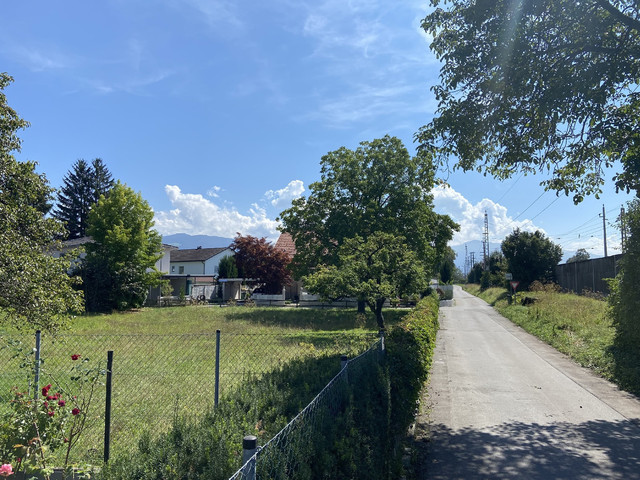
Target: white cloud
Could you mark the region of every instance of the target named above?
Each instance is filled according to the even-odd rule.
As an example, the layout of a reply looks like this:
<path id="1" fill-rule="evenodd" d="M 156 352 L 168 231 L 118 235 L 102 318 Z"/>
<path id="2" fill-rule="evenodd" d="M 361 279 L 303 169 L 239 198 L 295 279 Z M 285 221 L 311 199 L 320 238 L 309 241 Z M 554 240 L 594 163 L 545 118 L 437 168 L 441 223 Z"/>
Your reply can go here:
<path id="1" fill-rule="evenodd" d="M 460 231 L 455 234 L 451 245 L 461 245 L 467 242 L 478 240 L 482 240 L 484 228 L 484 214 L 487 213 L 489 226 L 489 243 L 499 243 L 516 228 L 532 232 L 538 230 L 545 232 L 542 228 L 535 226 L 529 219 L 515 220 L 508 215 L 507 208 L 488 199 L 484 199 L 474 205 L 461 194 L 449 186 L 440 186 L 433 189 L 435 210 L 439 213 L 448 215 L 460 225 Z"/>
<path id="2" fill-rule="evenodd" d="M 48 70 L 57 70 L 67 68 L 75 63 L 69 56 L 64 55 L 50 47 L 40 49 L 34 48 L 29 48 L 22 46 L 18 46 L 8 51 L 9 54 L 16 58 L 16 60 L 24 64 L 31 70 L 35 72 L 40 72 Z"/>
<path id="3" fill-rule="evenodd" d="M 179 187 L 174 185 L 165 185 L 165 191 L 173 207 L 171 211 L 160 211 L 155 213 L 155 227 L 162 234 L 167 235 L 176 233 L 199 234 L 219 236 L 233 238 L 238 232 L 244 235 L 250 234 L 258 237 L 277 238 L 279 234 L 277 230 L 278 222 L 268 218 L 265 210 L 254 204 L 247 214 L 242 214 L 233 208 L 221 207 L 199 194 L 193 194 L 183 193 Z"/>
<path id="4" fill-rule="evenodd" d="M 276 191 L 272 190 L 265 192 L 265 197 L 270 200 L 271 206 L 278 206 L 284 203 L 290 202 L 294 199 L 299 198 L 305 191 L 304 183 L 300 180 L 293 180 L 285 187 Z"/>
<path id="5" fill-rule="evenodd" d="M 215 198 L 219 198 L 219 192 L 221 191 L 221 187 L 217 186 L 214 186 L 206 192 L 209 197 Z"/>

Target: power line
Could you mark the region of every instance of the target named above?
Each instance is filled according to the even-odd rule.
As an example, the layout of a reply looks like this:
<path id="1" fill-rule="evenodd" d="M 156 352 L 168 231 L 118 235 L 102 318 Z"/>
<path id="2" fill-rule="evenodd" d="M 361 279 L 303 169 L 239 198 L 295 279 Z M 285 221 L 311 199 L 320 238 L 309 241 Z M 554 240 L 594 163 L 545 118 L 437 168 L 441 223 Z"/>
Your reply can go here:
<path id="1" fill-rule="evenodd" d="M 520 179 L 524 176 L 524 171 L 512 184 L 507 190 L 495 203 L 499 203 L 514 187 Z"/>

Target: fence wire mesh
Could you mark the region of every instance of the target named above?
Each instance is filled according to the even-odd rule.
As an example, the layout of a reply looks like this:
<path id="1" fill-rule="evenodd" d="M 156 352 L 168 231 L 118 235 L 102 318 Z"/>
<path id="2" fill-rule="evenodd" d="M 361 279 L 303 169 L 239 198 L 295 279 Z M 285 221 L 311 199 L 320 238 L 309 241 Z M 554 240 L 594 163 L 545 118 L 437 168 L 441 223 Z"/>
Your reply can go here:
<path id="1" fill-rule="evenodd" d="M 106 366 L 108 350 L 114 351 L 111 426 L 111 452 L 115 453 L 120 449 L 124 450 L 138 439 L 141 432 L 151 430 L 157 433 L 169 428 L 174 418 L 196 417 L 205 413 L 214 403 L 216 359 L 216 334 L 166 335 L 64 335 L 48 336 L 43 334 L 41 345 L 42 364 L 39 384 L 56 383 L 73 393 L 74 387 L 71 377 L 72 355 L 78 355 L 89 360 L 92 365 Z M 277 334 L 228 334 L 220 333 L 219 393 L 221 398 L 248 378 L 256 378 L 296 358 L 334 353 L 347 353 L 364 350 L 376 338 L 374 333 L 298 333 L 289 335 Z M 12 388 L 16 387 L 22 391 L 35 392 L 32 366 L 36 341 L 32 335 L 0 335 L 0 413 L 6 411 Z M 103 452 L 105 389 L 103 384 L 95 390 L 82 441 L 73 452 L 74 460 L 91 463 L 101 461 Z"/>
<path id="2" fill-rule="evenodd" d="M 317 472 L 313 469 L 329 459 L 323 459 L 321 451 L 326 451 L 326 445 L 319 445 L 323 440 L 332 442 L 330 430 L 335 428 L 334 421 L 339 414 L 343 413 L 348 401 L 350 393 L 349 387 L 353 385 L 355 379 L 362 380 L 363 376 L 371 374 L 373 366 L 379 363 L 383 353 L 383 340 L 378 340 L 367 351 L 348 361 L 340 371 L 308 405 L 276 435 L 255 453 L 229 480 L 242 480 L 265 479 L 276 480 L 317 478 Z"/>

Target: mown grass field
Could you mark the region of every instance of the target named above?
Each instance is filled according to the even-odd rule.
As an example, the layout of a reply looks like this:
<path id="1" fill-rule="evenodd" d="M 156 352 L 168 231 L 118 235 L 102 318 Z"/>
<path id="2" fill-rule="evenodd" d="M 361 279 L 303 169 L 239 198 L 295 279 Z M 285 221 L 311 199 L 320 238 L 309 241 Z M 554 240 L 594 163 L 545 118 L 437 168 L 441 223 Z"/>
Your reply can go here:
<path id="1" fill-rule="evenodd" d="M 558 292 L 551 290 L 519 293 L 517 301 L 510 303 L 506 290 L 502 288 L 490 288 L 481 292 L 479 285 L 465 285 L 465 290 L 483 299 L 496 308 L 499 313 L 571 358 L 581 365 L 590 368 L 599 375 L 617 384 L 622 388 L 634 394 L 640 394 L 640 356 L 638 350 L 630 351 L 628 346 L 619 346 L 616 341 L 616 330 L 611 318 L 607 314 L 607 303 L 603 300 L 572 294 Z M 523 307 L 520 302 L 525 296 L 535 299 L 534 303 Z"/>
<path id="2" fill-rule="evenodd" d="M 372 344 L 378 333 L 373 314 L 357 315 L 354 309 L 318 309 L 192 306 L 145 309 L 133 312 L 86 316 L 75 318 L 67 330 L 55 336 L 43 334 L 42 341 L 43 373 L 40 384 L 59 383 L 73 393 L 75 385 L 69 380 L 70 356 L 76 354 L 91 358 L 91 362 L 106 363 L 107 351 L 114 350 L 113 382 L 112 449 L 116 451 L 135 441 L 143 430 L 161 431 L 169 427 L 176 416 L 198 416 L 214 404 L 216 330 L 221 330 L 220 353 L 220 397 L 242 382 L 250 381 L 296 358 L 335 356 L 337 374 L 340 354 L 354 356 Z M 90 426 L 77 448 L 76 457 L 94 463 L 102 457 L 104 386 L 96 391 L 89 420 Z M 28 389 L 28 369 L 20 368 L 21 358 L 10 359 L 15 349 L 2 349 L 0 353 L 0 398 L 5 406 L 10 388 L 15 385 Z M 23 341 L 24 352 L 28 355 L 34 343 L 33 336 L 5 331 L 4 337 Z M 396 324 L 408 310 L 389 310 L 384 313 L 388 325 Z"/>

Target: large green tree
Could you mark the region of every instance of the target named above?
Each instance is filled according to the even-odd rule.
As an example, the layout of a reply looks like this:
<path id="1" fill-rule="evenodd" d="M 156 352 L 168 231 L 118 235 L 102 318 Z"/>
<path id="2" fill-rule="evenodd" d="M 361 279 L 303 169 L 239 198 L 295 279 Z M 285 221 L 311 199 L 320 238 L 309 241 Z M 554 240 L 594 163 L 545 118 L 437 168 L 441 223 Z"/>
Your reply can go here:
<path id="1" fill-rule="evenodd" d="M 54 330 L 64 325 L 72 315 L 82 309 L 82 294 L 73 288 L 75 281 L 66 273 L 70 267 L 70 259 L 52 254 L 60 250 L 60 244 L 54 240 L 63 231 L 61 223 L 44 215 L 49 211 L 52 192 L 45 177 L 35 172 L 34 162 L 17 162 L 12 153 L 20 150 L 21 142 L 17 132 L 27 127 L 27 123 L 8 105 L 4 90 L 13 80 L 9 75 L 0 72 L 0 324 L 8 323 L 20 328 Z"/>
<path id="2" fill-rule="evenodd" d="M 153 228 L 153 210 L 140 194 L 118 181 L 110 191 L 108 196 L 102 196 L 89 213 L 87 234 L 92 237 L 92 241 L 86 245 L 87 255 L 83 263 L 81 272 L 85 285 L 86 306 L 88 311 L 100 311 L 123 310 L 139 307 L 143 304 L 151 286 L 158 286 L 161 282 L 161 274 L 154 265 L 162 256 L 161 236 Z"/>
<path id="3" fill-rule="evenodd" d="M 57 204 L 53 213 L 54 217 L 64 223 L 68 233 L 66 239 L 80 238 L 86 236 L 88 218 L 90 210 L 95 203 L 113 187 L 114 181 L 111 174 L 104 163 L 100 158 L 96 158 L 89 164 L 83 159 L 77 160 L 70 171 L 63 177 L 63 185 L 57 195 Z"/>
<path id="4" fill-rule="evenodd" d="M 349 239 L 371 246 L 382 232 L 395 239 L 402 238 L 402 243 L 429 274 L 435 273 L 457 226 L 448 216 L 436 214 L 433 210 L 433 197 L 430 193 L 434 185 L 435 168 L 427 151 L 411 157 L 402 142 L 394 137 L 386 136 L 369 142 L 362 142 L 355 151 L 344 147 L 321 157 L 321 181 L 310 184 L 310 195 L 295 200 L 290 208 L 281 213 L 282 229 L 290 233 L 295 243 L 296 251 L 291 267 L 298 278 L 308 275 L 323 267 L 346 268 L 347 263 L 355 265 L 355 253 L 347 253 L 342 247 Z M 363 294 L 356 297 L 361 301 L 370 301 Z M 349 287 L 350 292 L 365 291 Z"/>
<path id="5" fill-rule="evenodd" d="M 293 201 L 292 207 L 281 213 L 282 229 L 291 234 L 296 246 L 296 254 L 293 259 L 292 268 L 297 278 L 307 274 L 320 265 L 340 265 L 339 249 L 346 239 L 359 237 L 366 241 L 373 233 L 384 232 L 403 237 L 407 246 L 429 270 L 435 269 L 445 252 L 446 246 L 457 226 L 448 216 L 436 214 L 433 210 L 433 197 L 430 192 L 434 185 L 435 170 L 429 155 L 423 152 L 412 158 L 399 138 L 387 136 L 368 142 L 362 142 L 355 151 L 343 147 L 322 157 L 321 162 L 321 180 L 310 185 L 310 194 Z"/>
<path id="6" fill-rule="evenodd" d="M 508 235 L 501 244 L 501 249 L 507 263 L 508 270 L 513 276 L 513 280 L 520 282 L 519 289 L 526 290 L 534 281 L 547 282 L 552 281 L 555 277 L 555 268 L 562 258 L 562 250 L 560 246 L 555 244 L 540 231 L 532 233 L 515 229 L 512 234 Z"/>
<path id="7" fill-rule="evenodd" d="M 637 88 L 640 76 L 640 11 L 637 0 L 452 0 L 448 1 L 430 0 L 434 10 L 424 19 L 423 28 L 433 38 L 431 49 L 443 63 L 440 73 L 440 84 L 433 87 L 439 106 L 435 118 L 416 134 L 422 149 L 435 152 L 444 164 L 455 158 L 456 166 L 465 170 L 478 170 L 504 179 L 518 172 L 548 172 L 551 177 L 543 182 L 546 188 L 572 195 L 576 204 L 587 194 L 599 193 L 604 182 L 604 168 L 617 165 L 618 170 L 613 179 L 617 189 L 640 192 L 640 93 Z"/>
<path id="8" fill-rule="evenodd" d="M 415 252 L 409 249 L 403 237 L 383 232 L 374 232 L 366 240 L 357 235 L 353 238 L 345 239 L 338 251 L 339 265 L 322 265 L 311 274 L 304 277 L 305 287 L 312 291 L 319 293 L 325 298 L 332 300 L 347 297 L 363 299 L 375 315 L 379 329 L 384 330 L 383 307 L 387 299 L 419 294 L 425 290 L 428 284 L 427 271 Z"/>

